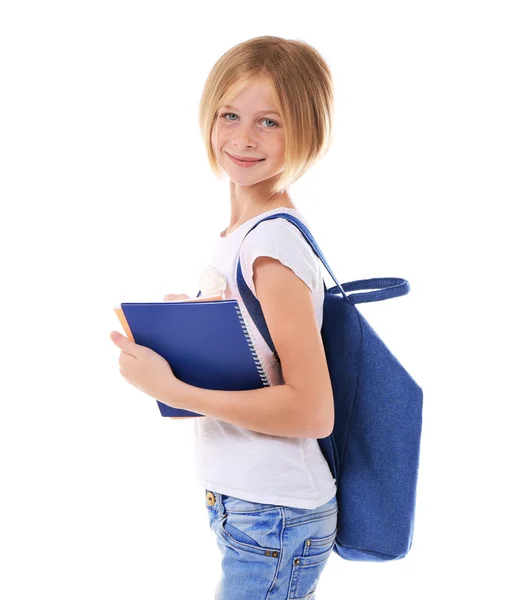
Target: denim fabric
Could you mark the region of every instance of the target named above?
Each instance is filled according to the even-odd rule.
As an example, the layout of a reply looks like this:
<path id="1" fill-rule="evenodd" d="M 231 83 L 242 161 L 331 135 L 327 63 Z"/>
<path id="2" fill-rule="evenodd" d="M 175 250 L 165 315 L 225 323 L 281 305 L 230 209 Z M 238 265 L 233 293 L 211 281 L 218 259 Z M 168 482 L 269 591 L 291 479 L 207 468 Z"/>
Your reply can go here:
<path id="1" fill-rule="evenodd" d="M 315 590 L 321 574 L 331 554 L 336 537 L 338 508 L 336 496 L 323 505 L 315 509 L 308 509 L 252 502 L 205 489 L 205 505 L 208 515 L 210 528 L 215 533 L 222 559 L 220 580 L 216 587 L 215 600 L 315 600 Z"/>

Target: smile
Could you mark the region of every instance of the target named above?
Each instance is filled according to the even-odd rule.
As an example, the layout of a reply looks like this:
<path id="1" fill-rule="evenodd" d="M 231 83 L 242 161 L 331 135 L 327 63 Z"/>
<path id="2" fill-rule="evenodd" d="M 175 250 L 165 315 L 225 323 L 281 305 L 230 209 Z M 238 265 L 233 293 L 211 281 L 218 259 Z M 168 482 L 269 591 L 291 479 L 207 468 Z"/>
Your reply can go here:
<path id="1" fill-rule="evenodd" d="M 227 154 L 232 161 L 239 166 L 246 167 L 250 167 L 255 165 L 261 162 L 266 159 L 250 160 L 239 160 L 227 153 Z"/>

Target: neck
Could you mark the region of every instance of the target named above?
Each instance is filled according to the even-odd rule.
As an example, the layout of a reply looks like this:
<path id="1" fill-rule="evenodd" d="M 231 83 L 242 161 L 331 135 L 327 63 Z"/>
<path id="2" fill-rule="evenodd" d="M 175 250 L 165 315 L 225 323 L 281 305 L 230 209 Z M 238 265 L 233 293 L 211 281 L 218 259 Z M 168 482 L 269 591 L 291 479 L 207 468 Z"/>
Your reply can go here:
<path id="1" fill-rule="evenodd" d="M 245 222 L 263 213 L 278 207 L 284 207 L 294 209 L 296 208 L 286 190 L 281 193 L 273 193 L 268 189 L 259 191 L 256 189 L 249 189 L 236 185 L 231 181 L 230 185 L 231 199 L 231 215 L 229 227 L 223 233 L 228 234 L 233 230 L 237 228 Z"/>

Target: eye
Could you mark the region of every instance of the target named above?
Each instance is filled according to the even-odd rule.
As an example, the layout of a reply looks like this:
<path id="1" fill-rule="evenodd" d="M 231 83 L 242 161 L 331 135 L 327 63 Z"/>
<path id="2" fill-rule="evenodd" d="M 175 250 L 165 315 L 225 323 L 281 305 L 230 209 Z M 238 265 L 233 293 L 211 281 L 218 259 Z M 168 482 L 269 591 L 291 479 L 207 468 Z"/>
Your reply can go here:
<path id="1" fill-rule="evenodd" d="M 278 124 L 274 121 L 270 119 L 263 119 L 263 121 L 267 121 L 271 123 L 273 123 L 273 127 L 265 127 L 268 128 L 274 128 L 278 127 Z M 232 113 L 224 113 L 220 116 L 225 118 L 230 116 L 233 115 L 236 117 L 238 116 L 236 114 L 231 112 Z M 228 121 L 232 121 L 235 119 L 231 120 L 230 118 L 225 119 Z"/>

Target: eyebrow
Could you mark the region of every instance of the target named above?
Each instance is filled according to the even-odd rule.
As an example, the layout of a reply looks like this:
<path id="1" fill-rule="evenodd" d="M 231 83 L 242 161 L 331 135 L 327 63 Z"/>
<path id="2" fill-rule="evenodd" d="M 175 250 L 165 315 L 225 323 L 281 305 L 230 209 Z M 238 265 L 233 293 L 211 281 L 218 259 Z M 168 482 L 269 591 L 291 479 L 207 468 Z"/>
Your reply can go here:
<path id="1" fill-rule="evenodd" d="M 265 109 L 258 112 L 261 112 L 259 113 L 274 114 L 280 116 L 280 113 L 277 112 L 273 110 L 269 110 Z M 230 105 L 224 105 L 224 108 L 227 108 L 232 109 L 238 112 L 238 109 Z"/>

